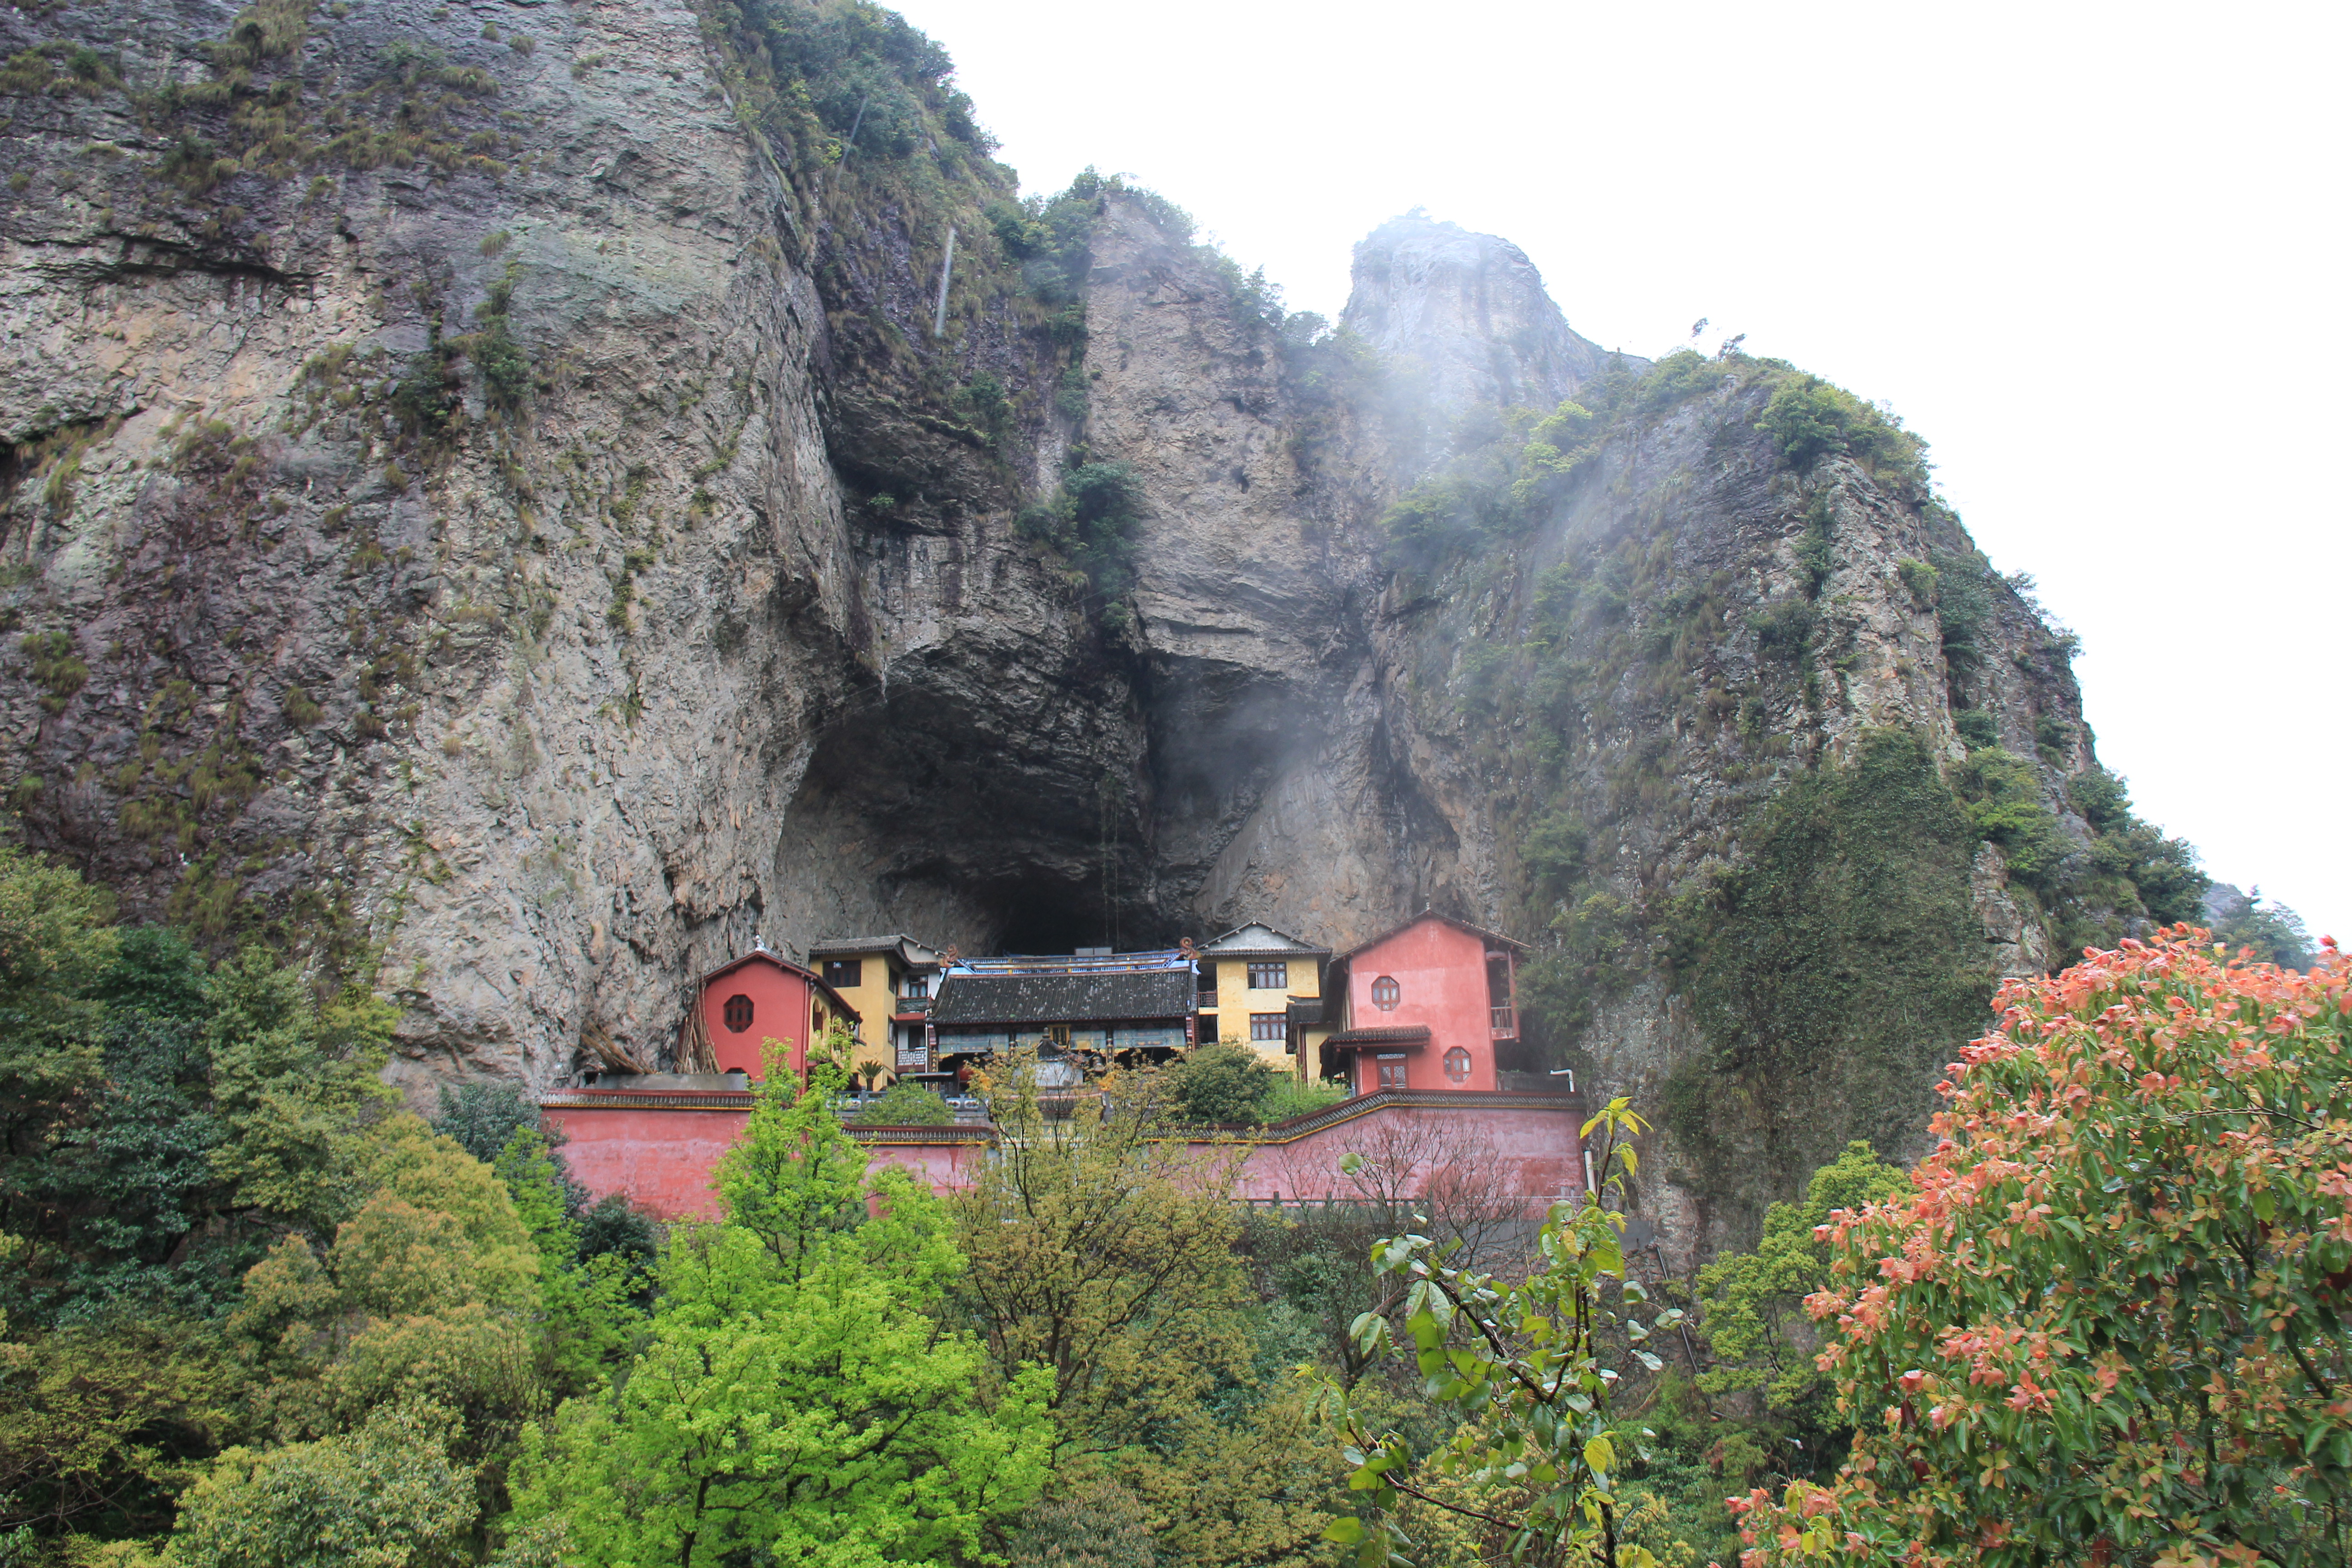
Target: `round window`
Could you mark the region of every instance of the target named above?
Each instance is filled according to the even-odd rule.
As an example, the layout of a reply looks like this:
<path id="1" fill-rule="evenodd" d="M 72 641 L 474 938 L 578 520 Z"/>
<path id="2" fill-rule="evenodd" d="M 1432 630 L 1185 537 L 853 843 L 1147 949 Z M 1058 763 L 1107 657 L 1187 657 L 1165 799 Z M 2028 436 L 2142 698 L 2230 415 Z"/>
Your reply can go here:
<path id="1" fill-rule="evenodd" d="M 1444 1070 L 1448 1079 L 1457 1085 L 1466 1084 L 1471 1074 L 1472 1064 L 1470 1055 L 1465 1048 L 1457 1046 L 1449 1049 L 1444 1057 Z"/>
<path id="2" fill-rule="evenodd" d="M 1393 1010 L 1398 1005 L 1401 998 L 1401 986 L 1392 976 L 1381 975 L 1373 982 L 1370 988 L 1370 997 L 1375 1006 L 1382 1010 Z"/>
<path id="3" fill-rule="evenodd" d="M 739 994 L 728 998 L 723 1006 L 723 1022 L 730 1032 L 741 1033 L 748 1029 L 753 1019 L 753 1005 L 748 995 Z"/>

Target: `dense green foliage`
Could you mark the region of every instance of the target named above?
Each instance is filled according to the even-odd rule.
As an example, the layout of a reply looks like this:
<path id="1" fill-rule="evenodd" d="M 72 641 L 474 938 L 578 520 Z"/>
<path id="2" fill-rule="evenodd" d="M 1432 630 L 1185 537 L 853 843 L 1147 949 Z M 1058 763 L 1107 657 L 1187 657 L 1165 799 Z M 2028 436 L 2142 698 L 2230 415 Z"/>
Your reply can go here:
<path id="1" fill-rule="evenodd" d="M 957 1208 L 970 1268 L 961 1286 L 964 1313 L 983 1336 L 1000 1377 L 1033 1363 L 1052 1369 L 1057 1488 L 1112 1484 L 1137 1500 L 1168 1561 L 1239 1568 L 1304 1568 L 1321 1555 L 1315 1540 L 1328 1517 L 1336 1469 L 1313 1447 L 1303 1394 L 1286 1374 L 1319 1338 L 1286 1301 L 1263 1301 L 1244 1265 L 1244 1213 L 1226 1197 L 1234 1172 L 1224 1158 L 1202 1159 L 1171 1138 L 1171 1088 L 1154 1073 L 1113 1073 L 1062 1116 L 1036 1092 L 1030 1058 L 1020 1053 L 991 1072 L 992 1106 L 1008 1141 Z M 1049 1510 L 1034 1521 L 1031 1542 L 1039 1552 L 1066 1532 Z"/>
<path id="2" fill-rule="evenodd" d="M 1668 1085 L 1664 1119 L 1716 1177 L 1719 1194 L 1761 1213 L 1759 1195 L 1791 1191 L 1854 1135 L 1892 1149 L 1910 1138 L 1930 1108 L 1925 1090 L 1936 1067 L 1981 1028 L 1992 985 L 1969 876 L 1976 836 L 1920 741 L 1905 731 L 1868 732 L 1849 760 L 1801 773 L 1747 832 L 1748 857 L 1680 907 L 1675 951 L 1676 974 L 1716 1054 L 1679 1068 Z M 1737 1190 L 1724 1177 L 1743 1172 Z"/>
<path id="3" fill-rule="evenodd" d="M 1757 426 L 1773 440 L 1785 462 L 1801 472 L 1826 456 L 1848 455 L 1874 471 L 1889 470 L 1925 479 L 1925 445 L 1894 416 L 1814 375 L 1796 374 L 1782 381 L 1765 405 Z"/>
<path id="4" fill-rule="evenodd" d="M 936 1089 L 914 1079 L 901 1079 L 861 1107 L 851 1119 L 852 1124 L 860 1126 L 950 1125 L 955 1121 L 954 1112 Z"/>
<path id="5" fill-rule="evenodd" d="M 832 1563 L 946 1562 L 975 1556 L 1038 1492 L 1053 1441 L 1050 1371 L 1024 1367 L 990 1380 L 981 1341 L 941 1321 L 940 1312 L 963 1266 L 948 1213 L 929 1190 L 895 1167 L 874 1172 L 829 1108 L 835 1084 L 824 1078 L 803 1090 L 785 1073 L 769 1075 L 743 1139 L 722 1157 L 717 1183 L 725 1215 L 716 1226 L 677 1227 L 661 1258 L 649 1339 L 618 1388 L 566 1403 L 550 1427 L 528 1432 L 517 1484 L 519 1517 L 559 1527 L 576 1563 L 725 1564 L 753 1552 L 780 1561 Z"/>
<path id="6" fill-rule="evenodd" d="M 626 1344 L 645 1221 L 620 1205 L 586 1207 L 536 1131 L 491 1090 L 461 1090 L 444 1108 L 478 1142 L 506 1132 L 497 1168 L 393 1108 L 378 1077 L 392 1011 L 360 990 L 318 997 L 308 976 L 256 948 L 214 964 L 173 931 L 109 927 L 106 900 L 67 873 L 0 847 L 0 1061 L 6 1062 L 6 1145 L 0 1152 L 0 1538 L 14 1563 L 82 1561 L 107 1540 L 127 1544 L 173 1529 L 173 1562 L 471 1561 L 521 1424 L 551 1396 L 600 1382 Z"/>
<path id="7" fill-rule="evenodd" d="M 1260 1121 L 1259 1108 L 1280 1077 L 1255 1050 L 1233 1043 L 1201 1046 L 1172 1069 L 1173 1111 L 1180 1120 L 1198 1125 L 1246 1124 Z"/>

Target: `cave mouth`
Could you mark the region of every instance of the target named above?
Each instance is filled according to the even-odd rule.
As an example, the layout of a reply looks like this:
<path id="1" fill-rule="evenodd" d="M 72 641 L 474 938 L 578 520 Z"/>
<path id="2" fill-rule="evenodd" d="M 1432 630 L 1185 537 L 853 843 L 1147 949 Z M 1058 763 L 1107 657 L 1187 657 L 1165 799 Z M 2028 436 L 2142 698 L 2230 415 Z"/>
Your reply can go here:
<path id="1" fill-rule="evenodd" d="M 1179 936 L 1164 913 L 1146 900 L 1118 896 L 1126 890 L 1115 886 L 1108 900 L 1099 880 L 1080 883 L 1049 873 L 981 882 L 964 881 L 958 890 L 987 912 L 988 953 L 1058 955 L 1093 947 L 1122 952 L 1173 947 Z M 941 879 L 955 887 L 954 878 Z"/>
<path id="2" fill-rule="evenodd" d="M 1082 947 L 1113 946 L 1113 921 L 1104 918 L 1098 899 L 1083 905 L 1064 890 L 1039 889 L 1023 891 L 1003 900 L 994 947 L 1004 954 L 1067 954 Z"/>

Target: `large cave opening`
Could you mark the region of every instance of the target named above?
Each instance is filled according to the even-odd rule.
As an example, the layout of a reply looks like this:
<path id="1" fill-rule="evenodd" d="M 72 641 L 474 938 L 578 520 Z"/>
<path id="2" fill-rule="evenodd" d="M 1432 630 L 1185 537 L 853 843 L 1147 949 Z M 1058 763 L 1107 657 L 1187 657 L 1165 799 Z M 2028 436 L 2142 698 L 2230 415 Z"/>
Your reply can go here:
<path id="1" fill-rule="evenodd" d="M 1160 902 L 1164 885 L 1150 845 L 1139 732 L 1121 689 L 1049 690 L 949 664 L 911 681 L 895 674 L 887 697 L 824 731 L 787 816 L 775 868 L 790 905 L 802 912 L 796 942 L 892 930 L 970 953 L 1064 952 L 1085 947 L 1132 948 L 1171 944 L 1181 931 Z"/>

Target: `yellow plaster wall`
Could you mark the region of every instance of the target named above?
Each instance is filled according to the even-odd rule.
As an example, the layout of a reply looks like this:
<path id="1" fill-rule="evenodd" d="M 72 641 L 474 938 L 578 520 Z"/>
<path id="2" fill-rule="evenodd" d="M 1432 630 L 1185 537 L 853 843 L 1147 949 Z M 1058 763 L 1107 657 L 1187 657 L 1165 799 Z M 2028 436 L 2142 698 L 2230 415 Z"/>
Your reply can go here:
<path id="1" fill-rule="evenodd" d="M 836 988 L 843 998 L 860 1016 L 855 1060 L 878 1060 L 888 1066 L 896 1064 L 889 1036 L 900 967 L 887 952 L 833 956 L 856 958 L 862 963 L 859 986 Z M 810 964 L 823 975 L 824 959 Z"/>
<path id="2" fill-rule="evenodd" d="M 1319 995 L 1318 964 L 1311 958 L 1290 957 L 1281 960 L 1288 965 L 1287 986 L 1278 990 L 1252 990 L 1248 984 L 1248 958 L 1216 958 L 1218 1033 L 1220 1040 L 1231 1039 L 1254 1050 L 1287 1072 L 1293 1067 L 1280 1041 L 1260 1042 L 1249 1040 L 1251 1012 L 1286 1012 L 1291 996 L 1307 998 Z"/>

